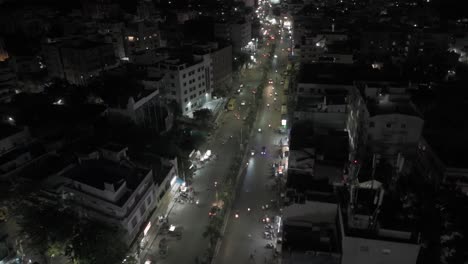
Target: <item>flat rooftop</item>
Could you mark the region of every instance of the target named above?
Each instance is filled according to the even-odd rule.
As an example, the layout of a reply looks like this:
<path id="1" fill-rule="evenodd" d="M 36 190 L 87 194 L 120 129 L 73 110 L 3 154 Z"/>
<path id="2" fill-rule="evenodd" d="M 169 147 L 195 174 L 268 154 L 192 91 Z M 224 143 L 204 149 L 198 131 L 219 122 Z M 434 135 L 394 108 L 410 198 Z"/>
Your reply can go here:
<path id="1" fill-rule="evenodd" d="M 333 84 L 352 85 L 355 76 L 356 68 L 351 65 L 342 64 L 320 63 L 316 63 L 312 64 L 302 64 L 299 74 L 298 83 L 306 83 L 329 84 Z"/>
<path id="2" fill-rule="evenodd" d="M 411 101 L 407 99 L 402 99 L 398 100 L 396 99 L 390 100 L 383 98 L 385 99 L 369 100 L 367 102 L 367 106 L 370 116 L 380 115 L 397 114 L 416 116 L 422 118 L 421 114 L 419 112 L 416 108 L 411 102 Z"/>
<path id="3" fill-rule="evenodd" d="M 339 212 L 343 221 L 344 231 L 347 236 L 389 241 L 404 243 L 411 243 L 416 244 L 419 238 L 419 233 L 416 224 L 416 220 L 409 218 L 408 209 L 403 209 L 403 204 L 399 196 L 394 197 L 388 192 L 385 193 L 377 218 L 377 223 L 374 228 L 361 229 L 359 228 L 354 228 L 349 224 L 348 213 L 350 198 L 349 192 L 346 186 L 337 188 L 337 192 L 341 210 Z M 355 209 L 356 214 L 367 215 L 371 215 L 376 206 L 372 203 L 375 193 L 373 189 L 359 189 L 358 196 L 362 196 L 358 199 Z"/>
<path id="4" fill-rule="evenodd" d="M 137 168 L 130 168 L 111 161 L 101 159 L 99 160 L 89 160 L 83 161 L 67 172 L 65 174 L 66 177 L 101 190 L 105 190 L 105 183 L 112 184 L 116 190 L 122 186 L 126 182 L 128 188 L 132 189 L 136 187 L 146 175 L 150 171 Z"/>
<path id="5" fill-rule="evenodd" d="M 349 148 L 349 140 L 347 131 L 333 130 L 319 130 L 314 127 L 313 123 L 309 122 L 304 122 L 300 123 L 296 123 L 292 128 L 290 134 L 290 150 L 299 150 L 307 148 L 314 148 L 316 155 L 320 155 L 323 156 L 322 160 L 343 161 L 347 159 Z"/>

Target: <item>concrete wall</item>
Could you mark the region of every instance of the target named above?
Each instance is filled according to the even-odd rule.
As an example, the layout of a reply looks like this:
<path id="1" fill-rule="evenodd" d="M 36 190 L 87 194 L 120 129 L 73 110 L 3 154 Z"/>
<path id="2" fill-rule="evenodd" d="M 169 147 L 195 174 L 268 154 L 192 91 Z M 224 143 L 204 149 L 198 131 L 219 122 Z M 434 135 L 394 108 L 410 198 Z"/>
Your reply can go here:
<path id="1" fill-rule="evenodd" d="M 406 243 L 386 241 L 344 236 L 342 240 L 342 264 L 357 264 L 355 263 L 364 264 L 416 264 L 417 258 L 419 253 L 420 247 L 419 245 Z"/>

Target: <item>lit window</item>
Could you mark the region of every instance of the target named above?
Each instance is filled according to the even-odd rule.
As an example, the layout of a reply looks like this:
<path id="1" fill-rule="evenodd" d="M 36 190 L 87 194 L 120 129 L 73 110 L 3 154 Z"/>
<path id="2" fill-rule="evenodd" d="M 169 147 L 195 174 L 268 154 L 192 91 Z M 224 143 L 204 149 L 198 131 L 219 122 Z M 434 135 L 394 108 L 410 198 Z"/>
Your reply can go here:
<path id="1" fill-rule="evenodd" d="M 128 36 L 128 41 L 134 41 L 134 37 L 132 36 Z"/>

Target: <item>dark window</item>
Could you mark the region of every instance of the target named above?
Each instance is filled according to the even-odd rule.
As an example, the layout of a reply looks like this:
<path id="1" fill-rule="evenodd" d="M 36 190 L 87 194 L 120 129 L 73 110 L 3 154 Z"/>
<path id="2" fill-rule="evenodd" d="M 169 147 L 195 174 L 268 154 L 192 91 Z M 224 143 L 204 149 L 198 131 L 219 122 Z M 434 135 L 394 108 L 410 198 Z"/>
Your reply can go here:
<path id="1" fill-rule="evenodd" d="M 401 128 L 406 128 L 406 124 L 401 124 Z"/>
<path id="2" fill-rule="evenodd" d="M 300 92 L 304 92 L 304 88 L 302 87 L 297 90 Z"/>
<path id="3" fill-rule="evenodd" d="M 186 98 L 185 97 L 184 102 L 187 102 L 188 100 L 188 98 Z"/>
<path id="4" fill-rule="evenodd" d="M 184 90 L 184 94 L 187 94 L 188 91 L 186 90 Z"/>
<path id="5" fill-rule="evenodd" d="M 360 249 L 361 252 L 368 252 L 369 250 L 368 246 L 361 246 Z"/>
<path id="6" fill-rule="evenodd" d="M 135 227 L 137 224 L 137 220 L 136 215 L 134 218 L 133 216 L 132 223 L 132 228 L 136 228 Z"/>
<path id="7" fill-rule="evenodd" d="M 372 120 L 369 124 L 369 127 L 373 128 L 374 126 L 375 128 L 375 124 Z"/>
<path id="8" fill-rule="evenodd" d="M 176 95 L 176 92 L 175 91 L 171 91 L 172 96 L 173 95 Z"/>
<path id="9" fill-rule="evenodd" d="M 387 123 L 386 126 L 387 128 L 391 128 L 391 123 Z"/>

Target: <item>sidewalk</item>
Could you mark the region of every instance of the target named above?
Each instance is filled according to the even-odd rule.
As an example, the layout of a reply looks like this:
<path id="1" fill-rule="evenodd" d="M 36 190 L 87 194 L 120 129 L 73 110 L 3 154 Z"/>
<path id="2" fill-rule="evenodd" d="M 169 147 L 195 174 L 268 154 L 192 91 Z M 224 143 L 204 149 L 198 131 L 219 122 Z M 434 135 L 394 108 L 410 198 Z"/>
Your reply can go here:
<path id="1" fill-rule="evenodd" d="M 177 195 L 177 192 L 179 188 L 180 184 L 174 184 L 170 190 L 168 190 L 161 200 L 159 205 L 152 214 L 149 221 L 154 224 L 153 225 L 149 232 L 147 236 L 147 240 L 148 242 L 144 245 L 139 254 L 139 263 L 143 264 L 150 257 L 151 257 L 150 253 L 151 249 L 155 243 L 159 234 L 159 229 L 161 225 L 158 220 L 158 216 L 165 216 L 169 215 L 175 203 L 174 199 Z"/>

